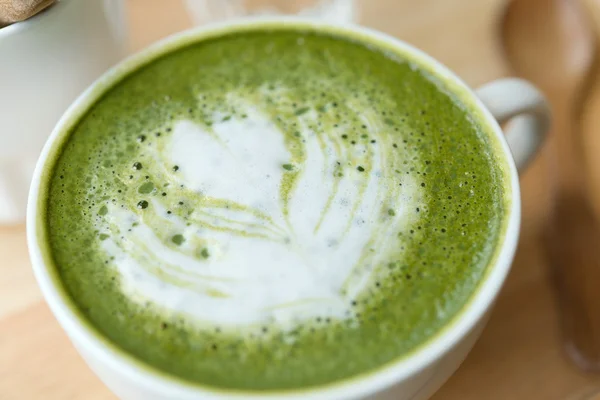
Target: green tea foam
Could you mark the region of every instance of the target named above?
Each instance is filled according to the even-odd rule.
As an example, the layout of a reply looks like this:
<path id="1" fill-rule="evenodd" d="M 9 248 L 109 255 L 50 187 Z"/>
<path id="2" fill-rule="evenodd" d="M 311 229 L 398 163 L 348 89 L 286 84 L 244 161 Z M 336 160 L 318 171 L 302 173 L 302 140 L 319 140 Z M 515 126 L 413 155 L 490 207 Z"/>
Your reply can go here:
<path id="1" fill-rule="evenodd" d="M 76 122 L 53 167 L 47 205 L 47 227 L 51 257 L 68 296 L 91 327 L 125 352 L 174 377 L 215 388 L 258 390 L 302 388 L 331 383 L 377 369 L 416 350 L 447 326 L 470 299 L 495 256 L 509 205 L 503 169 L 495 155 L 493 134 L 448 87 L 447 83 L 406 55 L 334 34 L 282 27 L 269 29 L 249 28 L 182 47 L 139 68 L 114 85 Z"/>

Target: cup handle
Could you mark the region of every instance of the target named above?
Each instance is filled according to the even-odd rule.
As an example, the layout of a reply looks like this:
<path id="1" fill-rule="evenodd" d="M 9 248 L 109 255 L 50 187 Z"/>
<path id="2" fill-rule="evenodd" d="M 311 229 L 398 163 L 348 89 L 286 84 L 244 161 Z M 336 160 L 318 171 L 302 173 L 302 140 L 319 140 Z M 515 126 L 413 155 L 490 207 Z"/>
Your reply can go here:
<path id="1" fill-rule="evenodd" d="M 550 128 L 551 114 L 549 105 L 543 94 L 532 84 L 524 80 L 516 78 L 503 78 L 488 83 L 476 90 L 476 95 L 500 124 L 509 122 L 508 126 L 504 128 L 506 138 L 519 173 L 521 173 L 539 150 Z"/>

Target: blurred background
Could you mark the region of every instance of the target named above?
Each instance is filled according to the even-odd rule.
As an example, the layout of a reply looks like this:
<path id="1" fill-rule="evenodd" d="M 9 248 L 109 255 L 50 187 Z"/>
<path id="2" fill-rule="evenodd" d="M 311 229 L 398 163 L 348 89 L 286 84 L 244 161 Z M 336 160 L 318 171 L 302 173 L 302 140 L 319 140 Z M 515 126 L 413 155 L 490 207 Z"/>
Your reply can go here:
<path id="1" fill-rule="evenodd" d="M 595 154 L 600 148 L 600 135 L 594 135 L 600 127 L 600 87 L 596 37 L 600 32 L 600 0 L 279 0 L 116 0 L 117 8 L 111 9 L 122 29 L 123 54 L 134 52 L 169 34 L 212 21 L 248 14 L 296 13 L 343 22 L 354 22 L 384 31 L 420 48 L 445 64 L 473 88 L 496 78 L 515 75 L 530 79 L 546 93 L 553 107 L 555 121 L 551 140 L 522 177 L 523 217 L 521 239 L 514 266 L 484 334 L 460 369 L 435 396 L 435 400 L 471 400 L 592 399 L 600 378 L 596 373 L 600 365 L 600 224 L 596 223 L 600 210 L 600 157 Z M 19 221 L 0 227 L 0 399 L 114 399 L 78 356 L 46 306 L 34 281 L 28 260 L 24 225 Z M 0 148 L 3 133 L 0 121 Z M 3 38 L 0 28 L 0 51 Z"/>

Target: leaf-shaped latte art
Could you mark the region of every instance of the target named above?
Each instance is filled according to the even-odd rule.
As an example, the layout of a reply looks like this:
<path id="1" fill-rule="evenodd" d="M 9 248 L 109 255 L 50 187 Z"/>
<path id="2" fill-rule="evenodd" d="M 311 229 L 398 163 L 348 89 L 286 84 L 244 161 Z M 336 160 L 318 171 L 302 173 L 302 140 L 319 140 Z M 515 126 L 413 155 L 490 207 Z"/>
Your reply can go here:
<path id="1" fill-rule="evenodd" d="M 400 186 L 392 177 L 394 161 L 390 159 L 389 135 L 379 134 L 386 129 L 380 116 L 369 113 L 369 106 L 356 100 L 343 105 L 356 117 L 345 122 L 333 120 L 317 124 L 315 107 L 307 105 L 288 109 L 285 88 L 277 88 L 278 102 L 273 102 L 269 90 L 265 88 L 254 93 L 228 94 L 225 99 L 223 109 L 206 116 L 205 121 L 180 120 L 175 122 L 170 136 L 140 156 L 143 176 L 122 183 L 130 186 L 137 185 L 144 207 L 133 198 L 128 207 L 108 206 L 102 229 L 106 234 L 103 246 L 119 271 L 124 292 L 139 302 L 150 301 L 166 309 L 191 315 L 197 320 L 225 325 L 246 325 L 272 320 L 290 327 L 306 319 L 318 316 L 342 319 L 353 317 L 352 301 L 373 282 L 373 275 L 385 273 L 377 268 L 390 246 L 394 246 L 397 229 L 412 223 L 405 211 L 419 196 L 418 186 L 407 177 Z M 361 142 L 347 140 L 347 133 L 358 124 L 364 131 Z M 293 120 L 294 131 L 286 130 L 279 122 Z"/>

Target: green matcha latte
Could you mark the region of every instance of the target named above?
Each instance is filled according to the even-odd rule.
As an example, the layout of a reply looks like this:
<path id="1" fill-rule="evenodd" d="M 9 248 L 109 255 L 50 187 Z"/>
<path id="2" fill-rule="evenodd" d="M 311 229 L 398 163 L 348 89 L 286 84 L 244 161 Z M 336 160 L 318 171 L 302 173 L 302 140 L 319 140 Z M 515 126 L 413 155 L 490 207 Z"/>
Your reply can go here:
<path id="1" fill-rule="evenodd" d="M 329 384 L 378 369 L 413 352 L 448 326 L 472 297 L 500 248 L 511 197 L 492 129 L 454 88 L 416 59 L 374 41 L 323 30 L 272 25 L 240 28 L 193 43 L 186 43 L 136 69 L 107 90 L 73 125 L 50 169 L 44 219 L 49 257 L 67 296 L 90 326 L 115 346 L 153 368 L 185 381 L 218 389 L 283 390 Z"/>

